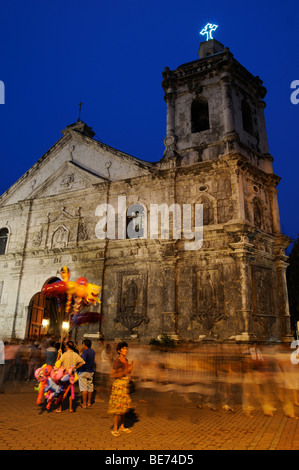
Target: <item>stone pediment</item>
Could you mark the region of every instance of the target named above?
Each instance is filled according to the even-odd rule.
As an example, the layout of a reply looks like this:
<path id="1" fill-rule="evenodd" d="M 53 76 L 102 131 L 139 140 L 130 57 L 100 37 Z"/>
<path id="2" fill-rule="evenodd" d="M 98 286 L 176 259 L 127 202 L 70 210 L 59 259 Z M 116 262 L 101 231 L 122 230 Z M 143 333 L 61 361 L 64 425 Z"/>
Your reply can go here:
<path id="1" fill-rule="evenodd" d="M 66 211 L 64 207 L 62 207 L 59 213 L 53 217 L 50 221 L 51 221 L 51 223 L 57 222 L 61 222 L 65 220 L 69 220 L 73 219 L 73 216 Z"/>
<path id="2" fill-rule="evenodd" d="M 106 178 L 95 175 L 88 171 L 71 162 L 66 162 L 63 166 L 52 175 L 47 178 L 42 184 L 32 191 L 29 198 L 40 198 L 83 189 L 90 187 L 94 184 L 107 181 Z"/>
<path id="3" fill-rule="evenodd" d="M 92 138 L 90 133 L 82 132 L 72 125 L 67 127 L 63 132 L 63 137 L 57 142 L 12 186 L 0 197 L 0 207 L 17 203 L 24 200 L 35 198 L 46 197 L 68 191 L 74 191 L 90 187 L 94 184 L 109 181 L 115 181 L 147 175 L 152 171 L 152 164 L 138 159 L 115 149 Z"/>

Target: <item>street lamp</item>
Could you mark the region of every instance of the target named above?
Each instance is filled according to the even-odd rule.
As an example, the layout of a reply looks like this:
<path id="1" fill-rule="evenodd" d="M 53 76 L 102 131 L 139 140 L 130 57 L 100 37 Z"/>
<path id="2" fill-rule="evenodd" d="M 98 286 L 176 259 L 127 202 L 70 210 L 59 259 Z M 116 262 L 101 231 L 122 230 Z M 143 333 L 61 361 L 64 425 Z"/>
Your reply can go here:
<path id="1" fill-rule="evenodd" d="M 69 322 L 65 321 L 62 323 L 62 329 L 64 330 L 68 330 L 70 325 Z"/>

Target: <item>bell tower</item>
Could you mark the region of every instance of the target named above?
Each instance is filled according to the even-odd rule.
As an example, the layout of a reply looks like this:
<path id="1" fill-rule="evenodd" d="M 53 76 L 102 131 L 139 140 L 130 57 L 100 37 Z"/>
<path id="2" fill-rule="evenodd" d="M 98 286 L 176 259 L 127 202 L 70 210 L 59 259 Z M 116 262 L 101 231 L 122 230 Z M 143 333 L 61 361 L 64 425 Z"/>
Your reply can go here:
<path id="1" fill-rule="evenodd" d="M 163 73 L 163 86 L 167 108 L 167 130 L 164 142 L 165 146 L 164 159 L 173 161 L 175 156 L 179 165 L 187 165 L 198 162 L 217 159 L 221 155 L 241 151 L 259 168 L 268 172 L 272 172 L 272 158 L 269 154 L 264 114 L 266 90 L 261 79 L 252 75 L 236 60 L 228 48 L 215 39 L 210 39 L 201 43 L 199 49 L 199 59 L 182 65 L 172 72 L 167 66 Z"/>
<path id="2" fill-rule="evenodd" d="M 200 33 L 207 34 L 207 40 L 199 44 L 199 59 L 180 65 L 175 71 L 166 67 L 162 75 L 167 111 L 166 136 L 164 140 L 165 150 L 160 163 L 161 168 L 176 171 L 177 202 L 199 202 L 203 204 L 204 238 L 203 248 L 193 258 L 193 273 L 195 277 L 193 319 L 198 321 L 200 333 L 211 334 L 207 331 L 202 331 L 202 325 L 207 324 L 221 337 L 233 337 L 243 340 L 272 338 L 290 340 L 290 321 L 286 281 L 287 258 L 284 251 L 291 241 L 281 233 L 277 197 L 277 188 L 280 178 L 273 173 L 273 158 L 269 152 L 264 113 L 266 90 L 261 79 L 253 75 L 235 59 L 229 49 L 211 36 L 217 25 L 208 24 Z M 212 305 L 208 307 L 208 299 L 198 298 L 198 288 L 204 289 L 203 283 L 207 277 L 211 285 L 223 286 L 221 295 L 216 295 Z M 187 185 L 178 188 L 181 174 L 190 175 Z M 186 319 L 187 312 L 180 317 Z"/>

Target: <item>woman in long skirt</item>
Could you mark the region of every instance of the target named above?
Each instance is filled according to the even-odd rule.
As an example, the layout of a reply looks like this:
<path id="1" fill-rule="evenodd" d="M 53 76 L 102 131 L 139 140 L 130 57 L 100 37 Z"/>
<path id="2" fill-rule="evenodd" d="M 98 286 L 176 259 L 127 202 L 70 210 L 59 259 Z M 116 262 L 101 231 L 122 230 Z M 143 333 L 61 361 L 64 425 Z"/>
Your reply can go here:
<path id="1" fill-rule="evenodd" d="M 126 413 L 131 407 L 131 398 L 129 389 L 130 377 L 133 367 L 133 362 L 129 363 L 127 359 L 128 349 L 128 345 L 126 342 L 122 342 L 117 345 L 116 349 L 119 355 L 117 359 L 115 360 L 111 374 L 111 377 L 115 379 L 113 383 L 109 403 L 108 413 L 114 415 L 114 425 L 112 433 L 115 436 L 119 436 L 121 432 L 131 433 L 130 429 L 124 427 L 124 417 Z"/>

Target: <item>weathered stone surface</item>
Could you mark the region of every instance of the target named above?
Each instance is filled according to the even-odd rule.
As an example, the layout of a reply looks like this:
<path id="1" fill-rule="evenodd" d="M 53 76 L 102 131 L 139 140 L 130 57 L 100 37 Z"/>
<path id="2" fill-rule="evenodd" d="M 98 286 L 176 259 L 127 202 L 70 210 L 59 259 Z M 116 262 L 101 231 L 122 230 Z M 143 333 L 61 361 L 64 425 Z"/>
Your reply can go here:
<path id="1" fill-rule="evenodd" d="M 163 333 L 188 340 L 210 338 L 243 340 L 254 339 L 286 339 L 291 336 L 285 275 L 287 263 L 284 251 L 290 241 L 281 235 L 277 199 L 278 177 L 273 174 L 264 121 L 264 90 L 261 80 L 253 76 L 237 62 L 226 47 L 224 51 L 184 65 L 173 71 L 166 69 L 163 74 L 163 85 L 167 107 L 167 131 L 164 157 L 156 163 L 143 162 L 94 140 L 92 131 L 83 123 L 68 126 L 63 132 L 63 137 L 18 181 L 0 199 L 0 228 L 7 227 L 9 233 L 5 253 L 0 255 L 0 329 L 2 338 L 26 337 L 31 319 L 31 300 L 46 282 L 57 277 L 61 266 L 69 266 L 72 281 L 83 275 L 90 282 L 102 286 L 100 311 L 103 315 L 101 327 L 106 338 L 129 338 L 136 335 L 140 341 L 147 342 Z M 173 236 L 173 213 L 169 218 L 169 237 L 163 238 L 166 232 L 161 221 L 154 238 L 150 236 L 152 204 L 178 205 L 182 210 L 184 204 L 203 204 L 203 243 L 199 250 L 187 250 L 188 239 Z M 141 220 L 144 238 L 120 239 L 122 224 L 119 202 L 119 196 L 125 198 L 126 210 L 133 204 L 143 205 L 145 215 Z M 111 204 L 115 210 L 115 239 L 98 239 L 95 231 L 99 218 L 95 213 L 97 206 L 104 203 Z M 192 102 L 199 99 L 208 103 L 209 128 L 199 132 L 192 132 L 191 112 Z M 246 131 L 242 103 L 245 99 L 251 111 L 251 133 Z M 76 334 L 97 334 L 100 325 L 82 327 Z M 193 232 L 195 223 L 193 218 L 190 226 Z"/>

